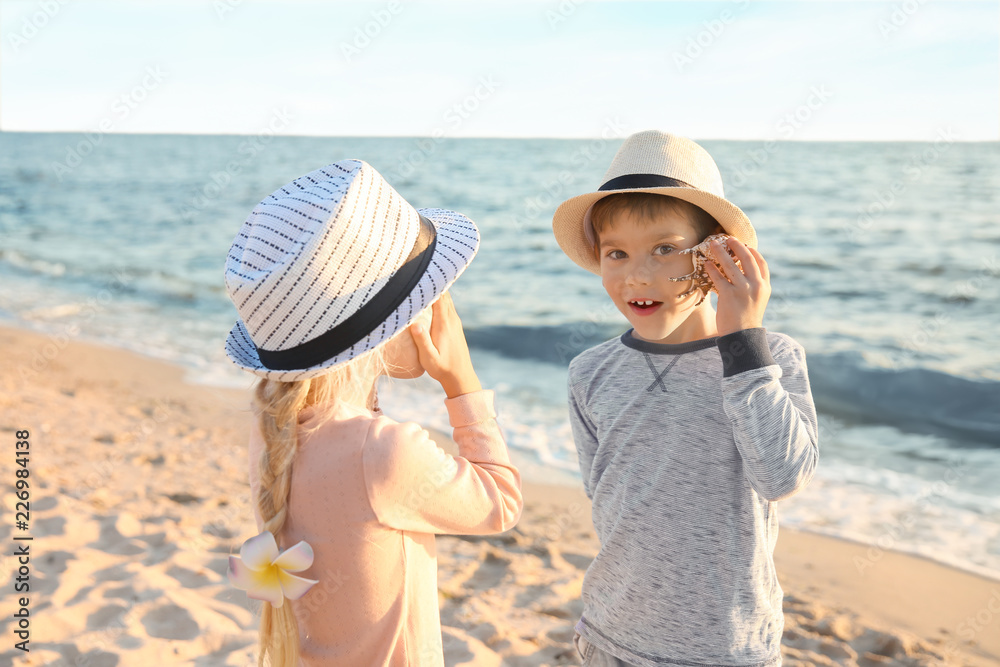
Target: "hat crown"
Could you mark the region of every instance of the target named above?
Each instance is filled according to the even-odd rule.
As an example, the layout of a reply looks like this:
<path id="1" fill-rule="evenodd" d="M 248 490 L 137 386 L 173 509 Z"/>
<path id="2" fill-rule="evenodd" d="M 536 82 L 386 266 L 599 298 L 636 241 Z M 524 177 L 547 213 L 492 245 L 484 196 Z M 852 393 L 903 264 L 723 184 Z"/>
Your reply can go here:
<path id="1" fill-rule="evenodd" d="M 617 151 L 601 185 L 596 191 L 573 197 L 559 204 L 553 216 L 553 231 L 562 250 L 578 265 L 598 275 L 602 274 L 600 262 L 595 252 L 596 237 L 590 218 L 591 208 L 602 198 L 623 193 L 652 193 L 680 199 L 700 208 L 713 217 L 725 231 L 753 248 L 757 247 L 756 233 L 745 213 L 725 198 L 721 174 L 714 160 L 705 149 L 689 139 L 656 130 L 647 130 L 628 136 Z"/>
<path id="2" fill-rule="evenodd" d="M 275 191 L 255 207 L 241 227 L 226 259 L 226 289 L 255 345 L 270 350 L 283 350 L 295 347 L 340 324 L 363 306 L 404 263 L 420 230 L 420 215 L 368 164 L 359 160 L 344 160 L 310 172 Z"/>
<path id="3" fill-rule="evenodd" d="M 725 198 L 721 174 L 714 160 L 706 150 L 690 139 L 657 130 L 648 130 L 633 134 L 626 138 L 614 157 L 604 177 L 604 183 L 623 176 L 641 174 L 652 174 L 670 177 L 723 198 Z"/>

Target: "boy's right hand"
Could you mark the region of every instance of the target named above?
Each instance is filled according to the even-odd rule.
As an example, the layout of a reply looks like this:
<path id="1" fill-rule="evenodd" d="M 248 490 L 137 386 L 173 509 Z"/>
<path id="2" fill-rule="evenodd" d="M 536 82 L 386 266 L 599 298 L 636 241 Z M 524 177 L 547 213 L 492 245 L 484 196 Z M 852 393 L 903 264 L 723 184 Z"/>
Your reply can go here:
<path id="1" fill-rule="evenodd" d="M 472 364 L 462 325 L 454 306 L 450 293 L 446 292 L 432 306 L 432 319 L 429 332 L 423 324 L 412 324 L 409 329 L 417 349 L 420 362 L 427 373 L 441 384 L 448 398 L 479 390 L 482 388 Z"/>

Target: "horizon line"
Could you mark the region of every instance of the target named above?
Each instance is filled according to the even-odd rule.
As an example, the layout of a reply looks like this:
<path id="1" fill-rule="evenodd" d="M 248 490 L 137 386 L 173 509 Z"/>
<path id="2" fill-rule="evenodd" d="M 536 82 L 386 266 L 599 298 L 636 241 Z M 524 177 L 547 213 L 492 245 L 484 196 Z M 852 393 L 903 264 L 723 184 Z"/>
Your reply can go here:
<path id="1" fill-rule="evenodd" d="M 591 136 L 498 135 L 448 136 L 397 134 L 374 135 L 354 134 L 318 134 L 270 133 L 272 137 L 306 138 L 428 139 L 435 141 L 472 139 L 551 140 L 579 141 L 584 140 L 624 140 L 628 135 L 611 137 Z M 255 137 L 266 133 L 209 132 L 131 131 L 114 131 L 104 132 L 97 130 L 50 130 L 10 129 L 0 128 L 0 134 L 98 134 L 152 136 L 216 136 Z M 928 143 L 935 139 L 869 139 L 849 138 L 827 139 L 820 138 L 810 139 L 780 138 L 774 137 L 756 138 L 715 137 L 684 135 L 688 138 L 704 141 L 763 142 L 772 141 L 782 143 Z M 994 138 L 960 139 L 953 140 L 958 143 L 1000 143 L 1000 136 Z"/>

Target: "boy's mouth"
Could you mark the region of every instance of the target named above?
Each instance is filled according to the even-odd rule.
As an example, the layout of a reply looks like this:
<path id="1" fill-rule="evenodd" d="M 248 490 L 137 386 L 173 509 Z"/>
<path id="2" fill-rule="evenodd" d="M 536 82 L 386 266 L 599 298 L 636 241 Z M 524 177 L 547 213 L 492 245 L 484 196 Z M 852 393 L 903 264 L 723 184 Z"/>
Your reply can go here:
<path id="1" fill-rule="evenodd" d="M 628 300 L 628 304 L 633 313 L 642 316 L 652 315 L 662 304 L 663 302 L 646 299 Z"/>

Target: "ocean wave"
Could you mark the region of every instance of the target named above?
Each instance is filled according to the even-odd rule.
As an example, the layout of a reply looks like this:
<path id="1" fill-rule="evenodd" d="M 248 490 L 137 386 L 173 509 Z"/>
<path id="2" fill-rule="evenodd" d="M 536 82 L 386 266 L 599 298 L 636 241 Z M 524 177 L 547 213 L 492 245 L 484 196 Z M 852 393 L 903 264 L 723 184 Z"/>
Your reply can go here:
<path id="1" fill-rule="evenodd" d="M 20 270 L 26 270 L 52 277 L 63 277 L 66 273 L 66 266 L 63 262 L 55 261 L 56 262 L 26 256 L 15 250 L 6 249 L 0 251 L 0 261 L 8 264 Z"/>
<path id="2" fill-rule="evenodd" d="M 892 369 L 872 367 L 857 353 L 808 355 L 809 374 L 814 397 L 819 411 L 854 421 L 887 424 L 908 432 L 931 433 L 1000 447 L 1000 382 L 971 379 L 921 367 Z M 466 329 L 466 336 L 470 347 L 483 349 L 514 359 L 527 359 L 567 367 L 570 360 L 582 351 L 621 334 L 624 330 L 619 326 L 586 322 L 575 322 L 557 325 L 539 326 L 498 325 Z"/>
<path id="3" fill-rule="evenodd" d="M 566 367 L 578 353 L 625 332 L 620 326 L 587 322 L 575 322 L 566 324 L 533 326 L 497 325 L 465 329 L 468 345 L 498 353 L 509 358 L 534 360 Z"/>
<path id="4" fill-rule="evenodd" d="M 1000 382 L 965 378 L 922 367 L 893 369 L 869 367 L 858 353 L 811 354 L 808 361 L 810 381 L 818 409 L 844 418 L 888 424 L 908 432 L 926 432 L 972 440 L 1000 448 Z"/>
<path id="5" fill-rule="evenodd" d="M 46 279 L 57 279 L 61 284 L 92 296 L 104 290 L 110 290 L 116 293 L 127 293 L 157 305 L 176 303 L 199 304 L 215 308 L 228 306 L 225 300 L 224 286 L 220 278 L 217 285 L 206 284 L 204 278 L 188 276 L 182 272 L 167 272 L 159 268 L 150 268 L 135 264 L 92 266 L 82 256 L 77 263 L 51 261 L 38 257 L 34 257 L 14 249 L 0 250 L 0 268 L 22 274 L 28 272 Z"/>

